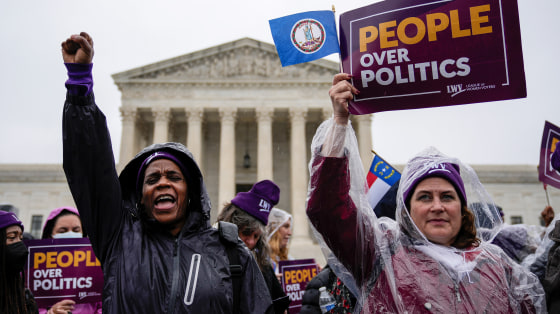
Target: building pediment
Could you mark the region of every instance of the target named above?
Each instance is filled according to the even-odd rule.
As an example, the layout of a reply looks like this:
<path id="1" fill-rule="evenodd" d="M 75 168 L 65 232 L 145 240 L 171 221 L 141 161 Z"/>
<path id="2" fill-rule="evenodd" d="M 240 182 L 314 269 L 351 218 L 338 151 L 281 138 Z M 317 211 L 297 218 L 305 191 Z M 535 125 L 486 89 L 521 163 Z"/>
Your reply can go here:
<path id="1" fill-rule="evenodd" d="M 246 83 L 250 82 L 261 83 L 265 82 L 276 83 L 289 80 L 295 83 L 299 81 L 306 82 L 315 81 L 319 82 L 332 81 L 332 76 L 339 71 L 338 63 L 323 59 L 287 67 L 282 67 L 274 45 L 248 38 L 243 38 L 238 40 L 147 65 L 115 74 L 112 77 L 119 88 L 127 84 L 164 83 L 237 82 Z"/>

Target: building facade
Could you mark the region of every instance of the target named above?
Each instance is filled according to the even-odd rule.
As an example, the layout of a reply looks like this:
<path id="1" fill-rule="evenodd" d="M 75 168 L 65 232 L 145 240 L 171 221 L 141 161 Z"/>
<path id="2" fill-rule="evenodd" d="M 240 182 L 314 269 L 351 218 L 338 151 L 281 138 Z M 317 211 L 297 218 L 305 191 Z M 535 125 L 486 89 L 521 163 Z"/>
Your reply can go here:
<path id="1" fill-rule="evenodd" d="M 122 95 L 121 111 L 122 123 L 119 170 L 142 148 L 153 143 L 173 141 L 183 143 L 190 149 L 201 168 L 213 207 L 211 215 L 215 218 L 219 210 L 239 192 L 248 190 L 255 182 L 265 179 L 274 180 L 282 190 L 278 207 L 291 212 L 294 217 L 294 231 L 291 252 L 297 258 L 314 257 L 322 261 L 321 253 L 313 242 L 305 211 L 311 141 L 318 125 L 332 114 L 328 93 L 333 75 L 339 72 L 339 64 L 326 59 L 282 68 L 273 45 L 247 38 L 242 39 L 115 74 L 113 78 Z M 0 165 L 0 203 L 11 203 L 20 210 L 19 214 L 27 230 L 37 237 L 50 210 L 62 206 L 74 206 L 60 165 Z M 507 222 L 539 224 L 539 214 L 546 204 L 545 192 L 538 181 L 536 166 L 473 166 L 497 203 L 504 208 Z M 371 131 L 372 115 L 354 116 L 352 122 L 356 132 L 365 169 L 370 168 L 372 142 Z M 549 196 L 552 205 L 560 203 L 560 192 L 550 187 Z"/>
<path id="2" fill-rule="evenodd" d="M 192 152 L 202 170 L 213 206 L 212 216 L 216 217 L 219 210 L 239 192 L 248 190 L 255 182 L 265 179 L 274 180 L 281 189 L 279 207 L 292 212 L 295 221 L 306 222 L 304 210 L 306 198 L 308 176 L 307 166 L 310 156 L 310 146 L 313 135 L 318 125 L 332 114 L 328 90 L 332 83 L 332 77 L 340 70 L 337 62 L 322 60 L 282 68 L 274 45 L 247 38 L 239 40 L 112 75 L 122 94 L 122 105 L 121 110 L 123 121 L 119 166 L 121 167 L 142 148 L 152 143 L 173 141 L 184 143 Z M 365 156 L 371 155 L 371 116 L 356 117 L 354 124 L 363 140 L 362 151 Z M 296 224 L 294 238 L 309 239 L 307 223 Z"/>

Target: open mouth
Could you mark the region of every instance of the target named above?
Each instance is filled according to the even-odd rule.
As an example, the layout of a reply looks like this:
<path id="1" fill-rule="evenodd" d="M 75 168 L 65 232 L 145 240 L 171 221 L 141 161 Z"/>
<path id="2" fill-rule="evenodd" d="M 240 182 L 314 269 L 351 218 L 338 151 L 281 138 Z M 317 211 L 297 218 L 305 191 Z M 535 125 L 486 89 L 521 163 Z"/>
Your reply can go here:
<path id="1" fill-rule="evenodd" d="M 155 209 L 160 210 L 165 210 L 169 209 L 175 205 L 176 201 L 176 199 L 170 195 L 165 194 L 167 195 L 162 195 L 157 197 L 154 202 L 154 205 Z"/>

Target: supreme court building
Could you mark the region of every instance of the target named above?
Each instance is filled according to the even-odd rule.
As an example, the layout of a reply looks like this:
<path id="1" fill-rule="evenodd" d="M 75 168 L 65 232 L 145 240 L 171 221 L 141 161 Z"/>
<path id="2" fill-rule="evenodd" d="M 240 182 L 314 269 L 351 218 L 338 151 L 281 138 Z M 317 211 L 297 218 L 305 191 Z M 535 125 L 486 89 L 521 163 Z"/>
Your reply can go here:
<path id="1" fill-rule="evenodd" d="M 219 210 L 239 192 L 248 190 L 255 182 L 265 179 L 273 180 L 281 189 L 278 207 L 291 212 L 294 218 L 294 225 L 291 255 L 297 258 L 315 257 L 322 262 L 317 246 L 313 242 L 305 212 L 311 140 L 318 125 L 332 114 L 328 91 L 332 83 L 333 75 L 339 72 L 339 64 L 324 59 L 282 68 L 274 45 L 247 38 L 238 40 L 147 65 L 112 75 L 121 93 L 122 135 L 120 141 L 120 158 L 117 162 L 119 171 L 141 149 L 153 143 L 173 141 L 185 144 L 193 154 L 202 171 L 213 209 L 211 215 L 213 223 Z M 61 165 L 0 165 L 0 203 L 10 203 L 20 209 L 19 215 L 29 231 L 38 236 L 49 211 L 62 206 L 75 206 L 66 183 Z M 537 179 L 536 166 L 525 165 L 511 166 L 475 166 L 474 168 L 497 204 L 504 208 L 507 222 L 539 224 L 538 215 L 545 205 L 542 186 Z M 352 123 L 357 135 L 364 168 L 368 169 L 372 159 L 372 115 L 352 116 Z M 560 192 L 550 187 L 551 204 L 560 204 Z M 403 165 L 393 165 L 401 170 Z"/>
<path id="2" fill-rule="evenodd" d="M 201 168 L 213 207 L 211 217 L 216 218 L 219 210 L 239 192 L 248 190 L 255 182 L 265 179 L 273 180 L 281 189 L 278 207 L 291 212 L 296 223 L 292 234 L 295 239 L 310 239 L 305 209 L 311 141 L 318 125 L 332 114 L 328 91 L 332 83 L 333 75 L 339 72 L 339 63 L 323 60 L 282 68 L 274 45 L 247 38 L 112 75 L 122 94 L 122 134 L 119 166 L 123 166 L 142 148 L 152 143 L 173 141 L 183 143 L 190 149 Z M 371 161 L 371 115 L 355 116 L 354 124 L 361 140 L 360 148 L 366 162 Z"/>
<path id="3" fill-rule="evenodd" d="M 112 75 L 114 80 L 122 94 L 122 132 L 119 166 L 123 166 L 142 148 L 153 143 L 173 141 L 185 144 L 193 154 L 202 171 L 213 206 L 212 217 L 240 191 L 247 191 L 257 180 L 270 179 L 277 183 L 281 190 L 279 207 L 292 212 L 296 221 L 305 221 L 304 211 L 307 189 L 308 173 L 307 166 L 310 155 L 310 144 L 316 129 L 321 122 L 332 115 L 332 111 L 328 91 L 332 83 L 333 75 L 339 72 L 339 63 L 323 60 L 282 68 L 274 45 L 247 38 L 246 38 Z M 365 160 L 371 161 L 371 115 L 355 116 L 354 126 L 363 142 L 360 146 Z"/>

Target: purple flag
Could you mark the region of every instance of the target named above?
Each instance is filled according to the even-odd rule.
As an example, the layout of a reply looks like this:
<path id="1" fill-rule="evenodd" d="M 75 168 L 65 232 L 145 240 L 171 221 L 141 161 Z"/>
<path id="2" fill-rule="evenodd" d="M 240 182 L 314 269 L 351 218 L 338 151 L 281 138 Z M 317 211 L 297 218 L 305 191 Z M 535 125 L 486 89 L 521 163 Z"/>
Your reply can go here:
<path id="1" fill-rule="evenodd" d="M 554 152 L 560 139 L 560 128 L 557 126 L 545 120 L 545 124 L 541 143 L 540 160 L 538 169 L 539 175 L 539 180 L 544 183 L 555 187 L 556 188 L 560 189 L 560 173 L 552 167 L 551 159 Z"/>
<path id="2" fill-rule="evenodd" d="M 365 114 L 373 112 L 466 104 L 527 97 L 517 4 L 516 0 L 507 1 L 497 0 L 422 0 L 416 1 L 394 0 L 380 2 L 344 13 L 340 18 L 340 40 L 343 71 L 352 75 L 352 84 L 361 92 L 350 103 L 350 113 L 355 114 Z"/>

